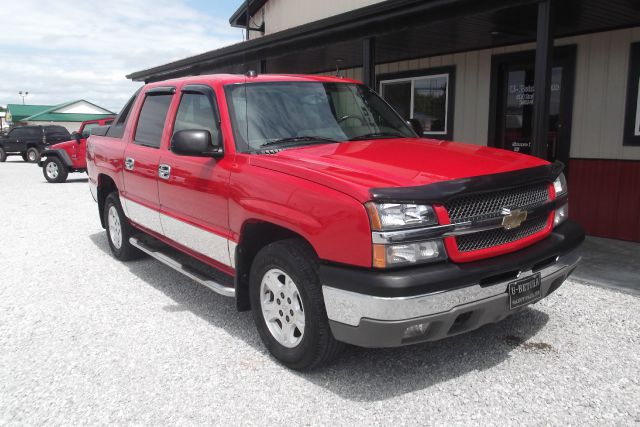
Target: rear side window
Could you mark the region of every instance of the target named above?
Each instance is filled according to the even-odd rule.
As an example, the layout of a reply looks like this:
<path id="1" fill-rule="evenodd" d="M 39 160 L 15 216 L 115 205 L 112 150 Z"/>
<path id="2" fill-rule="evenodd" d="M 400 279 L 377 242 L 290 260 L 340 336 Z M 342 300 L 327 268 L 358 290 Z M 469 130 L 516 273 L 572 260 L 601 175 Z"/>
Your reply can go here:
<path id="1" fill-rule="evenodd" d="M 30 138 L 42 138 L 42 128 L 38 127 L 25 127 L 24 129 L 25 135 L 23 136 Z"/>
<path id="2" fill-rule="evenodd" d="M 70 136 L 69 131 L 65 127 L 59 126 L 46 126 L 44 129 L 47 136 Z"/>
<path id="3" fill-rule="evenodd" d="M 159 94 L 157 95 L 148 95 L 145 100 L 141 110 L 135 132 L 134 142 L 137 144 L 155 148 L 159 148 L 166 118 L 169 106 L 173 97 L 173 94 Z"/>
<path id="4" fill-rule="evenodd" d="M 134 93 L 134 94 L 125 105 L 108 130 L 106 136 L 116 138 L 122 138 L 129 115 L 133 105 L 140 91 L 140 89 Z"/>
<path id="5" fill-rule="evenodd" d="M 212 141 L 216 141 L 219 137 L 218 120 L 214 106 L 209 97 L 203 94 L 195 93 L 186 93 L 182 96 L 176 117 L 174 128 L 174 133 L 183 130 L 206 130 L 210 132 Z"/>

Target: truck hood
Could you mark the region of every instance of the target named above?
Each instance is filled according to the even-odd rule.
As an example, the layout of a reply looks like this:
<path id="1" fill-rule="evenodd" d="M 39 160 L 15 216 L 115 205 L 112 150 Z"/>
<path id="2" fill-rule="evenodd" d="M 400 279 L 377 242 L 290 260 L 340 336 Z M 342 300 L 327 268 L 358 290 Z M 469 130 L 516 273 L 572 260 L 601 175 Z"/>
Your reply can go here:
<path id="1" fill-rule="evenodd" d="M 387 139 L 347 142 L 336 144 L 322 144 L 284 150 L 272 155 L 252 155 L 250 161 L 252 165 L 277 171 L 315 182 L 350 195 L 363 203 L 371 199 L 370 189 L 378 188 L 411 187 L 470 177 L 500 173 L 546 165 L 548 162 L 538 158 L 509 151 L 482 146 L 436 140 L 403 138 L 404 139 Z"/>

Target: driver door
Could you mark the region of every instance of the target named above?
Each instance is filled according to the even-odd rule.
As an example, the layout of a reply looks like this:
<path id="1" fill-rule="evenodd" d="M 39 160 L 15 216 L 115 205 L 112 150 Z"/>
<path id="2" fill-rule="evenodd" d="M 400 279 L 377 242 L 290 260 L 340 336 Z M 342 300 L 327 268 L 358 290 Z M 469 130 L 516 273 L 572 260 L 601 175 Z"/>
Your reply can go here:
<path id="1" fill-rule="evenodd" d="M 14 152 L 23 151 L 24 141 L 26 134 L 24 129 L 18 127 L 11 130 L 7 136 L 6 140 L 4 144 L 5 148 L 5 151 L 10 152 Z"/>

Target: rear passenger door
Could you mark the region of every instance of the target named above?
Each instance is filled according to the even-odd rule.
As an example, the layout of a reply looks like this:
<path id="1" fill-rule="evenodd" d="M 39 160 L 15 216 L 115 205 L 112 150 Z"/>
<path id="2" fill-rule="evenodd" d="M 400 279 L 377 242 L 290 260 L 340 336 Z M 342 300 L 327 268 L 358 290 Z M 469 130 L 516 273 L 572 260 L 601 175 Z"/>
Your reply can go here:
<path id="1" fill-rule="evenodd" d="M 228 204 L 229 160 L 224 158 L 203 157 L 178 155 L 169 150 L 162 150 L 160 165 L 161 170 L 159 184 L 162 226 L 166 237 L 227 267 L 231 266 L 229 247 Z M 183 130 L 205 130 L 209 132 L 213 141 L 221 141 L 220 118 L 214 91 L 208 85 L 186 85 L 181 88 L 180 100 L 175 117 L 171 137 L 177 132 Z"/>
<path id="2" fill-rule="evenodd" d="M 159 214 L 160 209 L 158 195 L 158 168 L 160 156 L 160 147 L 165 136 L 165 123 L 168 111 L 175 91 L 174 87 L 155 87 L 147 90 L 143 95 L 144 97 L 136 125 L 124 153 L 124 168 L 123 172 L 124 190 L 121 198 L 127 217 L 137 224 L 151 231 L 162 234 L 162 227 Z"/>

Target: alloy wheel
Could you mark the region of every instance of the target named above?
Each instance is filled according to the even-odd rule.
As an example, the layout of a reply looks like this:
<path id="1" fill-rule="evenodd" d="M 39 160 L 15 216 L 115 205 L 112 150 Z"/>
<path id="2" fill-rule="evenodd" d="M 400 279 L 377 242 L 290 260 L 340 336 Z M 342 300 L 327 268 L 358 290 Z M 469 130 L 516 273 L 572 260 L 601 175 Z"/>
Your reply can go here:
<path id="1" fill-rule="evenodd" d="M 122 246 L 122 228 L 119 215 L 116 207 L 112 205 L 109 209 L 108 214 L 108 219 L 109 233 L 112 243 L 116 249 L 120 249 Z"/>
<path id="2" fill-rule="evenodd" d="M 288 348 L 295 348 L 303 339 L 305 327 L 305 315 L 301 297 L 297 286 L 288 274 L 278 269 L 270 269 L 263 276 L 260 287 L 260 302 L 262 314 L 266 324 L 272 336 L 282 345 Z"/>
<path id="3" fill-rule="evenodd" d="M 51 179 L 55 179 L 58 177 L 59 173 L 58 165 L 54 162 L 52 161 L 47 164 L 46 169 L 47 174 Z"/>

